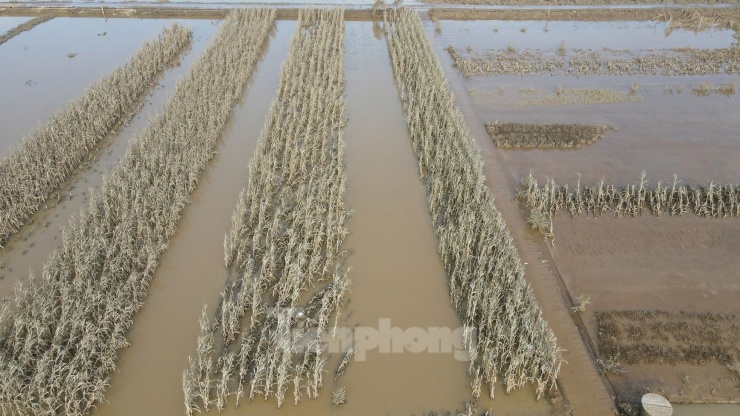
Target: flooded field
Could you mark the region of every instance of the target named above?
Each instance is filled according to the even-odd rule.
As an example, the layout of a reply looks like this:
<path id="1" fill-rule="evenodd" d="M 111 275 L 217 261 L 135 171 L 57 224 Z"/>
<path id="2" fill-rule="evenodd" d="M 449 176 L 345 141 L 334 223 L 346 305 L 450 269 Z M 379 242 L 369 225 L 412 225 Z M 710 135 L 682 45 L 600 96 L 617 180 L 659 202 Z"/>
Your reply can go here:
<path id="1" fill-rule="evenodd" d="M 561 184 L 592 186 L 602 179 L 609 183 L 631 184 L 638 180 L 641 171 L 646 170 L 650 187 L 658 181 L 671 182 L 675 173 L 682 184 L 737 183 L 740 176 L 740 149 L 737 145 L 740 104 L 732 91 L 726 95 L 706 94 L 702 85 L 738 84 L 738 75 L 666 76 L 637 75 L 633 76 L 495 75 L 460 76 L 445 48 L 452 46 L 463 54 L 491 50 L 541 51 L 546 56 L 573 56 L 579 48 L 587 51 L 614 50 L 648 51 L 675 48 L 734 48 L 736 34 L 729 30 L 664 32 L 662 23 L 642 22 L 442 21 L 438 25 L 430 21 L 425 28 L 448 66 L 448 76 L 457 84 L 459 100 L 470 103 L 474 123 L 592 123 L 615 127 L 600 140 L 576 150 L 538 149 L 517 150 L 495 149 L 489 137 L 478 138 L 491 163 L 501 163 L 511 187 L 517 191 L 519 180 L 531 173 L 539 180 L 549 177 Z M 620 218 L 607 214 L 596 219 L 572 218 L 564 211 L 553 220 L 552 237 L 540 245 L 542 261 L 567 290 L 565 301 L 577 307 L 582 299 L 589 300 L 584 312 L 573 315 L 587 344 L 598 352 L 598 335 L 594 312 L 629 310 L 722 313 L 737 314 L 738 278 L 736 253 L 740 248 L 740 227 L 734 219 L 707 220 L 695 216 Z M 737 401 L 738 376 L 722 363 L 700 365 L 625 364 L 625 375 L 609 374 L 605 382 L 627 401 L 634 402 L 645 391 L 658 391 L 675 401 Z M 694 406 L 677 409 L 675 414 L 710 414 L 714 411 L 737 411 L 736 405 L 723 408 Z"/>
<path id="2" fill-rule="evenodd" d="M 266 415 L 429 415 L 433 414 L 562 415 L 609 414 L 615 407 L 628 416 L 644 392 L 659 392 L 676 404 L 674 415 L 726 416 L 739 411 L 740 353 L 725 336 L 719 353 L 710 342 L 698 342 L 695 333 L 704 321 L 708 334 L 737 327 L 740 314 L 740 221 L 736 218 L 700 218 L 693 214 L 656 216 L 572 215 L 562 209 L 541 232 L 530 228 L 529 208 L 516 198 L 521 179 L 531 174 L 541 183 L 551 177 L 559 184 L 591 186 L 601 180 L 619 187 L 634 183 L 644 170 L 651 185 L 679 180 L 682 185 L 740 184 L 740 104 L 734 87 L 740 80 L 736 73 L 682 76 L 640 75 L 462 74 L 455 57 L 502 51 L 568 58 L 591 53 L 646 53 L 683 48 L 715 50 L 737 48 L 737 33 L 731 30 L 666 30 L 666 24 L 643 21 L 429 20 L 422 11 L 422 27 L 434 52 L 405 62 L 396 37 L 406 29 L 397 13 L 384 20 L 343 21 L 343 69 L 325 67 L 327 55 L 304 63 L 319 74 L 331 72 L 331 87 L 343 86 L 343 105 L 323 123 L 339 123 L 345 148 L 325 142 L 327 157 L 336 157 L 346 177 L 346 184 L 335 190 L 351 212 L 336 267 L 345 268 L 351 286 L 327 325 L 342 334 L 316 355 L 324 379 L 314 399 L 304 367 L 313 352 L 292 356 L 295 377 L 281 407 L 274 398 L 249 400 L 237 385 L 258 373 L 242 361 L 242 353 L 216 352 L 206 373 L 188 361 L 202 358 L 204 327 L 219 346 L 228 323 L 222 291 L 246 265 L 225 268 L 224 237 L 234 233 L 232 215 L 250 179 L 250 163 L 260 155 L 283 176 L 300 168 L 289 164 L 290 156 L 310 152 L 309 138 L 318 130 L 296 131 L 304 146 L 266 156 L 260 146 L 282 97 L 301 97 L 304 85 L 286 86 L 281 79 L 291 56 L 290 42 L 312 42 L 316 22 L 337 24 L 329 14 L 274 21 L 241 99 L 221 109 L 225 126 L 215 142 L 215 155 L 191 181 L 197 182 L 171 238 L 156 241 L 162 252 L 150 282 L 143 282 L 144 301 L 123 332 L 129 347 L 119 349 L 101 401 L 89 413 L 97 415 L 184 414 L 183 371 L 196 368 L 195 380 L 214 373 L 204 390 L 210 407 L 194 413 L 237 415 L 248 411 Z M 0 306 L 8 303 L 10 320 L 20 297 L 32 304 L 47 295 L 42 283 L 32 295 L 14 294 L 18 282 L 28 287 L 30 275 L 52 280 L 47 270 L 79 235 L 69 221 L 93 210 L 108 215 L 99 194 L 117 167 L 136 159 L 136 137 L 151 127 L 156 114 L 167 113 L 178 80 L 186 79 L 219 36 L 224 20 L 56 17 L 0 45 L 0 162 L 23 138 L 91 84 L 124 63 L 142 45 L 175 21 L 193 30 L 192 41 L 155 81 L 130 119 L 106 137 L 49 201 L 0 250 Z M 481 195 L 490 191 L 496 213 L 495 255 L 522 269 L 522 279 L 490 277 L 485 286 L 468 276 L 448 276 L 448 271 L 475 262 L 471 275 L 485 267 L 474 258 L 484 243 L 468 241 L 466 257 L 445 249 L 446 238 L 469 226 L 454 212 L 443 213 L 459 222 L 444 224 L 440 210 L 453 208 L 459 194 L 446 189 L 448 201 L 435 195 L 442 169 L 427 159 L 441 153 L 482 170 L 484 181 L 466 204 L 491 203 Z M 651 357 L 627 363 L 602 352 L 608 313 L 621 317 L 619 334 L 643 327 L 658 328 L 661 349 L 682 338 L 693 358 L 667 364 Z M 443 79 L 419 71 L 431 88 L 448 81 L 459 117 L 424 139 L 418 132 L 420 116 L 430 124 L 439 106 L 413 102 L 421 93 L 398 72 L 432 56 L 440 60 Z M 494 291 L 503 312 L 525 315 L 530 301 L 544 330 L 520 342 L 515 327 L 488 342 L 486 333 L 470 335 L 471 323 L 494 329 L 487 311 L 465 313 L 481 292 Z M 526 359 L 536 368 L 541 338 L 551 330 L 562 361 L 556 387 L 537 400 L 544 371 L 495 377 Z M 284 231 L 267 251 L 281 250 L 295 236 L 283 228 L 291 214 L 287 194 L 306 195 L 320 176 L 311 174 L 311 180 L 293 190 L 282 177 L 273 177 L 274 194 L 262 196 L 288 212 L 276 212 L 265 241 Z M 267 328 L 287 303 L 277 295 L 281 274 L 261 283 L 270 289 L 252 312 Z M 324 289 L 306 274 L 304 289 L 311 302 L 289 319 L 290 331 L 314 325 L 312 311 Z M 6 399 L 16 386 L 7 361 L 29 359 L 23 353 L 0 355 L 0 413 L 14 414 Z M 330 101 L 328 88 L 314 96 L 309 112 L 291 102 L 286 120 L 307 122 Z M 86 266 L 81 263 L 52 275 L 77 282 L 103 281 L 108 268 L 80 278 Z M 584 136 L 564 143 L 570 149 L 541 148 L 549 128 Z M 489 387 L 479 360 L 501 363 Z M 0 17 L 0 35 L 31 18 Z M 243 349 L 258 327 L 249 325 L 235 336 Z M 634 334 L 611 342 L 609 352 L 642 339 Z M 0 354 L 14 326 L 0 321 Z M 464 301 L 455 308 L 455 283 L 466 282 Z M 461 189 L 477 181 L 464 167 L 459 170 Z M 521 145 L 527 126 L 537 126 L 537 139 Z M 507 311 L 512 298 L 531 289 L 532 295 Z M 497 121 L 503 129 L 496 145 L 488 133 Z M 289 124 L 273 126 L 275 137 L 295 131 Z M 491 222 L 482 221 L 469 235 L 488 233 Z M 504 346 L 485 357 L 470 357 L 498 343 Z M 115 307 L 106 304 L 90 315 L 108 316 Z M 276 395 L 277 386 L 264 386 L 257 396 Z M 257 259 L 262 241 L 248 240 Z M 370 7 L 373 2 L 354 0 L 342 4 Z M 190 119 L 196 132 L 201 119 L 194 110 Z M 102 235 L 126 235 L 122 226 Z M 210 324 L 198 327 L 203 308 Z M 287 254 L 275 263 L 282 268 L 291 260 Z M 471 155 L 479 151 L 484 165 L 478 166 Z M 31 330 L 13 336 L 44 337 Z M 157 180 L 142 186 L 150 190 L 163 185 Z M 335 273 L 326 288 L 339 284 Z M 294 406 L 295 391 L 305 396 Z M 169 152 L 185 152 L 174 143 Z M 214 111 L 205 100 L 202 112 Z M 490 344 L 469 346 L 480 339 Z"/>

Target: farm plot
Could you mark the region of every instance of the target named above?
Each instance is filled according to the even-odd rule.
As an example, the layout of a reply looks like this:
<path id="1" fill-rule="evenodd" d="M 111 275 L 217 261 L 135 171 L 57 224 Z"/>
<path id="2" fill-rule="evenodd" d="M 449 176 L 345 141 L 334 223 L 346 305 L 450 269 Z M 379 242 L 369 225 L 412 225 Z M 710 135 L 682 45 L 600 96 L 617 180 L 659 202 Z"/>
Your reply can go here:
<path id="1" fill-rule="evenodd" d="M 14 309 L 2 321 L 0 336 L 0 405 L 6 414 L 85 414 L 101 400 L 119 349 L 127 346 L 125 335 L 133 316 L 143 303 L 148 285 L 161 253 L 165 250 L 200 173 L 211 158 L 215 141 L 250 75 L 258 57 L 275 17 L 275 11 L 251 10 L 232 12 L 212 45 L 206 50 L 187 77 L 181 81 L 161 116 L 153 120 L 131 145 L 122 161 L 103 184 L 103 190 L 65 233 L 63 250 L 51 256 L 40 280 L 17 293 Z M 199 117 L 188 121 L 196 113 Z"/>
<path id="2" fill-rule="evenodd" d="M 582 329 L 583 339 L 605 366 L 614 357 L 599 355 L 596 313 L 642 310 L 673 314 L 737 314 L 737 272 L 740 228 L 735 216 L 736 193 L 740 153 L 736 144 L 738 107 L 734 94 L 694 94 L 692 90 L 713 90 L 716 86 L 737 84 L 739 75 L 724 73 L 682 76 L 658 74 L 569 76 L 561 72 L 551 76 L 549 72 L 522 76 L 500 70 L 501 75 L 462 76 L 447 48 L 452 45 L 456 53 L 476 53 L 476 48 L 485 48 L 481 31 L 483 27 L 500 55 L 540 51 L 555 63 L 577 56 L 581 49 L 618 54 L 636 50 L 684 48 L 685 35 L 694 38 L 693 48 L 720 54 L 737 52 L 731 32 L 717 28 L 715 32 L 655 31 L 660 40 L 645 36 L 638 47 L 630 37 L 615 36 L 625 29 L 640 27 L 640 22 L 613 23 L 547 22 L 532 23 L 491 21 L 455 22 L 440 20 L 438 33 L 432 21 L 425 27 L 444 63 L 456 74 L 457 89 L 468 93 L 461 100 L 470 103 L 480 125 L 493 120 L 508 123 L 596 123 L 616 127 L 607 138 L 578 149 L 495 149 L 491 143 L 487 153 L 506 167 L 509 182 L 516 193 L 525 178 L 524 198 L 535 195 L 526 190 L 536 181 L 552 180 L 572 185 L 561 203 L 549 204 L 558 193 L 565 194 L 565 187 L 539 187 L 539 197 L 529 200 L 544 215 L 529 217 L 531 224 L 556 238 L 537 245 L 538 255 L 565 291 L 564 300 L 573 308 L 572 320 Z M 641 391 L 658 390 L 681 402 L 712 402 L 737 401 L 737 376 L 721 362 L 713 361 L 699 365 L 687 362 L 626 364 L 627 374 L 606 373 L 605 383 L 632 406 Z M 575 88 L 631 95 L 640 99 L 623 103 L 590 101 L 521 103 L 545 91 L 555 97 Z M 584 40 L 551 36 L 567 24 L 572 28 L 601 27 L 601 34 L 578 33 Z M 599 196 L 599 183 L 604 192 L 610 183 L 615 198 L 589 211 L 592 190 L 595 202 L 606 195 Z M 591 185 L 588 199 L 579 200 L 578 183 Z M 549 223 L 553 207 L 567 211 Z M 653 181 L 634 183 L 642 170 Z M 732 60 L 719 59 L 714 63 L 726 66 Z M 586 211 L 599 218 L 584 221 Z M 692 383 L 684 384 L 681 375 L 688 375 Z M 580 198 L 587 194 L 581 184 Z M 543 239 L 538 233 L 529 238 Z"/>
<path id="3" fill-rule="evenodd" d="M 278 94 L 271 108 L 255 157 L 250 166 L 249 185 L 240 198 L 232 220 L 234 226 L 224 242 L 226 266 L 237 274 L 224 291 L 212 326 L 204 309 L 196 356 L 183 376 L 186 413 L 206 411 L 213 405 L 222 411 L 231 395 L 251 401 L 256 396 L 275 397 L 280 408 L 288 395 L 297 404 L 303 395 L 311 399 L 318 398 L 327 357 L 321 337 L 336 330 L 336 318 L 349 284 L 342 262 L 341 245 L 348 232 L 345 225 L 349 212 L 343 201 L 345 183 L 342 128 L 346 122 L 342 97 L 344 86 L 343 60 L 344 42 L 344 19 L 342 9 L 325 11 L 301 10 L 298 29 L 292 41 L 282 73 Z M 296 346 L 296 336 L 305 343 Z"/>

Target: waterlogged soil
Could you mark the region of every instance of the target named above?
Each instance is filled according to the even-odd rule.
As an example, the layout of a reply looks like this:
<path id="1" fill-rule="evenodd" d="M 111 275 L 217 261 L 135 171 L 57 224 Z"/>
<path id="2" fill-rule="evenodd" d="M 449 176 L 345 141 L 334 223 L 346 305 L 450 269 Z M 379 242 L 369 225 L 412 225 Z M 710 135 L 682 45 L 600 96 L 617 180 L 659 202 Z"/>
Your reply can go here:
<path id="1" fill-rule="evenodd" d="M 286 56 L 289 39 L 295 28 L 296 22 L 277 22 L 274 34 L 246 90 L 241 103 L 235 107 L 226 131 L 216 149 L 217 153 L 202 176 L 187 208 L 155 274 L 144 306 L 136 316 L 127 338 L 133 346 L 122 351 L 119 357 L 118 372 L 113 375 L 106 397 L 107 402 L 99 407 L 93 415 L 113 415 L 150 414 L 173 415 L 184 414 L 182 374 L 188 365 L 188 357 L 194 353 L 199 329 L 198 321 L 203 306 L 208 304 L 210 317 L 214 312 L 227 277 L 224 261 L 223 240 L 231 225 L 231 216 L 240 192 L 247 185 L 248 163 L 253 154 L 270 104 L 277 88 L 280 66 Z"/>
<path id="2" fill-rule="evenodd" d="M 125 64 L 134 52 L 146 41 L 155 39 L 171 21 L 159 20 L 84 18 L 55 18 L 28 31 L 22 33 L 0 46 L 0 87 L 3 91 L 0 109 L 0 158 L 2 158 L 39 124 L 43 124 L 59 109 L 63 108 L 68 101 L 79 96 L 87 85 L 108 74 L 117 67 Z M 191 25 L 200 24 L 194 21 Z"/>
<path id="3" fill-rule="evenodd" d="M 67 226 L 71 218 L 88 206 L 91 190 L 99 191 L 102 184 L 103 175 L 114 167 L 127 148 L 130 141 L 148 122 L 153 115 L 161 111 L 166 100 L 174 89 L 177 80 L 189 71 L 191 64 L 204 48 L 216 30 L 215 21 L 187 21 L 183 22 L 193 29 L 193 40 L 190 47 L 185 50 L 178 61 L 178 65 L 169 69 L 158 78 L 157 82 L 144 98 L 141 109 L 126 123 L 115 132 L 104 139 L 88 160 L 67 182 L 60 187 L 60 200 L 49 200 L 41 208 L 27 223 L 24 227 L 5 244 L 5 249 L 0 251 L 0 263 L 4 266 L 0 271 L 0 300 L 11 295 L 17 282 L 25 282 L 31 273 L 40 277 L 43 266 L 53 251 L 62 248 L 62 229 Z M 47 67 L 49 72 L 54 67 Z M 2 100 L 3 105 L 8 103 Z"/>
<path id="4" fill-rule="evenodd" d="M 582 185 L 592 185 L 603 177 L 607 182 L 624 185 L 635 182 L 644 169 L 650 183 L 672 181 L 674 172 L 683 183 L 703 185 L 710 181 L 740 183 L 740 148 L 737 144 L 740 121 L 736 116 L 740 110 L 736 94 L 700 96 L 692 92 L 693 87 L 705 81 L 716 85 L 740 82 L 740 76 L 699 76 L 695 77 L 621 76 L 556 77 L 543 75 L 535 76 L 490 76 L 467 79 L 457 75 L 458 90 L 466 92 L 478 122 L 597 123 L 616 127 L 602 140 L 577 150 L 493 150 L 489 156 L 503 164 L 513 190 L 520 179 L 531 171 L 541 181 L 547 176 L 574 187 L 580 174 Z M 554 222 L 554 240 L 538 244 L 544 255 L 540 260 L 566 291 L 566 304 L 583 294 L 591 299 L 585 313 L 572 319 L 583 329 L 584 341 L 594 349 L 598 348 L 593 311 L 626 310 L 650 310 L 739 313 L 740 279 L 740 222 L 734 219 L 704 220 L 694 216 L 625 218 L 602 217 L 572 219 L 563 211 Z M 701 366 L 640 364 L 626 366 L 628 373 L 623 376 L 610 375 L 607 385 L 622 396 L 633 400 L 646 391 L 660 391 L 675 401 L 698 402 L 737 401 L 740 379 L 723 366 L 715 363 Z M 488 46 L 479 31 L 452 32 L 456 47 L 503 48 L 510 43 L 518 48 L 557 48 L 563 36 L 550 38 L 556 26 L 549 24 L 550 32 L 528 28 L 524 34 L 518 31 L 525 22 L 509 27 L 509 40 L 496 40 L 503 30 L 489 36 L 496 45 Z M 542 105 L 514 105 L 536 90 L 555 92 L 561 88 L 565 90 L 580 88 L 604 89 L 638 96 L 636 102 L 609 104 Z M 593 37 L 579 33 L 580 40 L 566 41 L 566 48 L 637 48 L 637 38 L 623 37 L 613 23 L 601 23 L 604 32 Z M 709 48 L 726 47 L 728 40 L 724 33 L 686 33 L 681 36 Z M 662 42 L 661 48 L 687 45 L 672 41 L 678 30 L 665 39 L 661 30 L 639 42 L 642 49 Z M 449 43 L 444 34 L 450 22 L 442 21 L 442 36 L 434 34 L 434 23 L 428 22 L 427 31 L 434 38 L 444 62 L 452 61 L 443 49 Z M 494 26 L 489 22 L 473 22 L 473 26 Z M 705 414 L 702 406 L 687 414 Z M 529 37 L 550 40 L 522 42 Z M 690 385 L 685 384 L 683 375 L 689 375 Z M 583 22 L 564 22 L 577 27 Z M 542 239 L 534 230 L 530 237 Z"/>

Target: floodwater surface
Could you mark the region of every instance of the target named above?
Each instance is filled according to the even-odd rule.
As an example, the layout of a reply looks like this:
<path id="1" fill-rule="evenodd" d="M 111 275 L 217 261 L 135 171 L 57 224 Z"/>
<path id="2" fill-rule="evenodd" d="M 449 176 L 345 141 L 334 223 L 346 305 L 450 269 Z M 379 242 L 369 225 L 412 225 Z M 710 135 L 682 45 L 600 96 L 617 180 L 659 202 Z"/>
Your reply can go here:
<path id="1" fill-rule="evenodd" d="M 12 17 L 4 16 L 0 18 L 0 36 L 6 34 L 10 30 L 16 27 L 21 24 L 32 19 L 29 17 Z"/>
<path id="2" fill-rule="evenodd" d="M 442 20 L 440 24 L 442 29 L 441 34 L 434 33 L 434 22 L 425 22 L 428 33 L 440 38 L 443 43 L 459 49 L 506 49 L 511 45 L 517 50 L 533 49 L 556 50 L 564 42 L 567 48 L 603 50 L 604 46 L 613 49 L 632 49 L 637 50 L 682 48 L 686 47 L 699 48 L 725 48 L 730 46 L 737 40 L 733 38 L 734 30 L 715 29 L 697 32 L 680 29 L 666 31 L 666 23 L 658 23 L 646 21 L 627 21 L 605 22 L 581 21 L 524 21 L 478 20 L 468 21 Z"/>
<path id="3" fill-rule="evenodd" d="M 736 94 L 700 96 L 691 91 L 700 83 L 709 82 L 716 85 L 740 82 L 740 75 L 675 77 L 653 76 L 477 76 L 466 80 L 451 64 L 444 35 L 446 22 L 442 21 L 442 36 L 435 37 L 433 24 L 426 25 L 462 101 L 471 103 L 466 115 L 476 123 L 477 136 L 488 162 L 501 163 L 506 180 L 494 191 L 501 207 L 501 196 L 513 198 L 519 179 L 531 172 L 540 180 L 549 175 L 561 184 L 575 185 L 580 174 L 582 185 L 593 185 L 601 178 L 620 187 L 635 182 L 644 169 L 650 184 L 672 181 L 674 172 L 682 183 L 705 185 L 710 181 L 740 184 L 739 106 Z M 737 302 L 740 264 L 736 255 L 740 250 L 740 226 L 736 219 L 701 219 L 691 215 L 676 217 L 615 218 L 608 215 L 598 219 L 572 218 L 562 211 L 554 222 L 554 240 L 544 244 L 538 231 L 516 230 L 524 259 L 534 253 L 563 290 L 568 309 L 580 294 L 591 299 L 585 313 L 572 316 L 587 344 L 596 345 L 595 311 L 646 309 L 651 310 L 740 313 Z M 606 386 L 629 396 L 638 388 L 660 389 L 683 400 L 737 401 L 737 380 L 728 369 L 716 362 L 701 366 L 631 365 L 625 377 L 609 375 Z M 601 123 L 617 128 L 595 143 L 576 150 L 496 150 L 482 127 L 493 121 L 547 123 Z M 559 89 L 592 88 L 635 93 L 640 102 L 600 104 L 546 105 L 512 105 L 512 97 L 525 97 L 533 90 L 555 91 Z M 672 41 L 677 32 L 664 39 L 661 30 L 638 46 L 635 39 L 617 37 L 614 23 L 589 23 L 604 28 L 604 35 L 566 41 L 568 53 L 574 48 L 648 48 L 660 42 L 671 42 L 660 47 L 687 46 Z M 505 48 L 510 41 L 516 48 L 556 48 L 525 40 L 532 34 L 534 38 L 548 38 L 554 30 L 550 21 L 551 32 L 513 31 L 524 22 L 513 22 L 504 41 L 492 46 L 482 45 L 480 31 L 452 32 L 463 49 L 468 41 L 481 48 Z M 727 39 L 715 32 L 702 32 L 692 36 L 695 47 L 727 47 Z M 700 414 L 716 407 L 690 407 L 684 414 Z M 697 386 L 687 390 L 682 376 L 689 375 Z M 508 218 L 523 224 L 524 212 Z M 560 22 L 577 27 L 584 22 Z M 539 244 L 528 244 L 527 240 L 540 240 Z"/>
<path id="4" fill-rule="evenodd" d="M 127 62 L 145 41 L 154 40 L 170 20 L 145 19 L 64 18 L 58 17 L 20 34 L 0 46 L 0 87 L 3 93 L 0 102 L 0 157 L 2 158 L 39 124 L 44 124 L 58 110 L 64 108 L 68 101 L 81 95 L 85 87 Z M 192 26 L 197 22 L 185 23 Z"/>
<path id="5" fill-rule="evenodd" d="M 189 71 L 191 64 L 205 47 L 216 28 L 211 21 L 189 21 L 185 23 L 193 29 L 193 40 L 190 47 L 185 49 L 178 66 L 166 70 L 164 74 L 158 78 L 157 83 L 146 95 L 143 106 L 129 122 L 103 140 L 97 148 L 91 152 L 92 159 L 88 161 L 66 182 L 60 186 L 61 201 L 49 200 L 41 208 L 5 245 L 5 249 L 0 251 L 0 263 L 5 266 L 0 271 L 0 298 L 10 295 L 16 283 L 25 280 L 31 272 L 36 276 L 40 276 L 43 266 L 53 251 L 62 248 L 62 230 L 73 216 L 78 214 L 81 208 L 88 208 L 91 187 L 96 192 L 100 190 L 104 173 L 114 167 L 127 148 L 130 140 L 147 124 L 151 117 L 162 109 L 166 100 L 173 90 L 178 79 Z M 54 69 L 48 66 L 49 71 Z"/>
<path id="6" fill-rule="evenodd" d="M 135 318 L 127 337 L 132 346 L 122 351 L 117 362 L 119 370 L 113 376 L 106 397 L 107 401 L 92 414 L 99 415 L 184 415 L 184 399 L 182 387 L 182 374 L 188 365 L 188 356 L 194 352 L 199 328 L 198 321 L 203 305 L 208 304 L 212 315 L 228 276 L 224 264 L 223 238 L 230 230 L 232 213 L 236 205 L 239 193 L 247 184 L 248 162 L 253 153 L 271 101 L 277 89 L 280 66 L 286 56 L 289 39 L 295 27 L 295 22 L 280 21 L 267 50 L 244 94 L 243 102 L 235 107 L 227 131 L 217 147 L 217 154 L 203 174 L 187 208 L 153 278 L 145 304 Z"/>

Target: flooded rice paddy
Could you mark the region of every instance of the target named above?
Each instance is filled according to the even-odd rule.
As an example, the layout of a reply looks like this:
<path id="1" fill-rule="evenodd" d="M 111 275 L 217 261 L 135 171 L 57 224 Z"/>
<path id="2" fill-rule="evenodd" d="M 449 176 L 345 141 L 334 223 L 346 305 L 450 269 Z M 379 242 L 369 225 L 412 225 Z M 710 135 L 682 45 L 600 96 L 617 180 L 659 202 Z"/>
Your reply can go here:
<path id="1" fill-rule="evenodd" d="M 566 352 L 562 377 L 566 394 L 615 391 L 631 400 L 639 391 L 660 389 L 686 401 L 738 401 L 732 374 L 720 365 L 693 366 L 630 365 L 628 375 L 599 379 L 588 346 L 597 338 L 594 311 L 648 309 L 738 313 L 740 226 L 734 219 L 669 218 L 573 219 L 563 214 L 554 221 L 554 246 L 526 227 L 523 213 L 513 200 L 518 180 L 532 171 L 539 180 L 551 176 L 561 183 L 590 185 L 602 178 L 623 184 L 635 182 L 643 169 L 652 180 L 670 181 L 676 173 L 684 183 L 740 182 L 740 105 L 735 94 L 696 95 L 694 88 L 704 82 L 720 85 L 740 82 L 739 75 L 673 77 L 651 76 L 485 76 L 465 78 L 454 68 L 446 47 L 474 50 L 503 49 L 604 49 L 728 48 L 736 42 L 731 30 L 664 32 L 665 24 L 638 22 L 444 21 L 439 34 L 430 20 L 424 25 L 485 161 L 488 184 L 522 254 L 529 283 Z M 344 131 L 347 186 L 345 201 L 352 212 L 346 244 L 352 287 L 339 322 L 343 327 L 458 328 L 462 325 L 450 304 L 449 289 L 400 101 L 381 22 L 345 22 L 346 127 Z M 103 403 L 93 415 L 183 414 L 182 373 L 195 351 L 199 316 L 204 304 L 212 316 L 229 273 L 223 266 L 223 243 L 240 190 L 246 186 L 248 171 L 297 22 L 279 20 L 241 102 L 233 109 L 230 122 L 157 269 L 146 301 L 126 337 L 132 346 L 121 351 Z M 152 39 L 172 20 L 54 18 L 0 46 L 0 126 L 0 158 L 90 83 L 122 64 L 144 41 Z M 384 353 L 372 349 L 335 382 L 333 374 L 342 354 L 331 354 L 320 398 L 278 408 L 273 400 L 228 405 L 223 413 L 296 414 L 408 415 L 461 410 L 472 399 L 467 357 L 461 354 L 461 339 L 454 339 L 458 350 L 435 353 Z M 179 20 L 193 30 L 193 41 L 176 66 L 164 72 L 130 122 L 102 142 L 91 159 L 62 188 L 62 201 L 47 204 L 0 252 L 0 298 L 9 299 L 15 285 L 33 273 L 38 276 L 51 253 L 61 247 L 62 227 L 89 202 L 89 188 L 100 189 L 104 173 L 116 165 L 131 140 L 157 112 L 217 30 L 218 20 Z M 603 139 L 577 150 L 505 150 L 494 148 L 483 124 L 497 122 L 555 123 L 597 123 L 615 127 Z M 497 385 L 495 400 L 478 399 L 478 410 L 500 415 L 545 415 L 564 410 L 545 399 L 536 402 L 532 386 L 507 394 Z M 552 105 L 531 100 L 578 89 L 609 90 L 640 99 L 614 103 L 581 102 Z M 737 413 L 738 405 L 676 405 L 674 415 L 728 415 Z M 570 317 L 568 303 L 583 293 L 592 302 L 584 314 Z M 333 409 L 330 396 L 335 387 L 347 387 L 346 403 Z M 30 19 L 0 17 L 0 34 Z M 681 391 L 686 373 L 701 384 L 689 393 Z M 575 415 L 587 415 L 593 408 L 573 406 L 585 402 L 570 396 Z M 371 4 L 360 0 L 344 4 Z"/>

